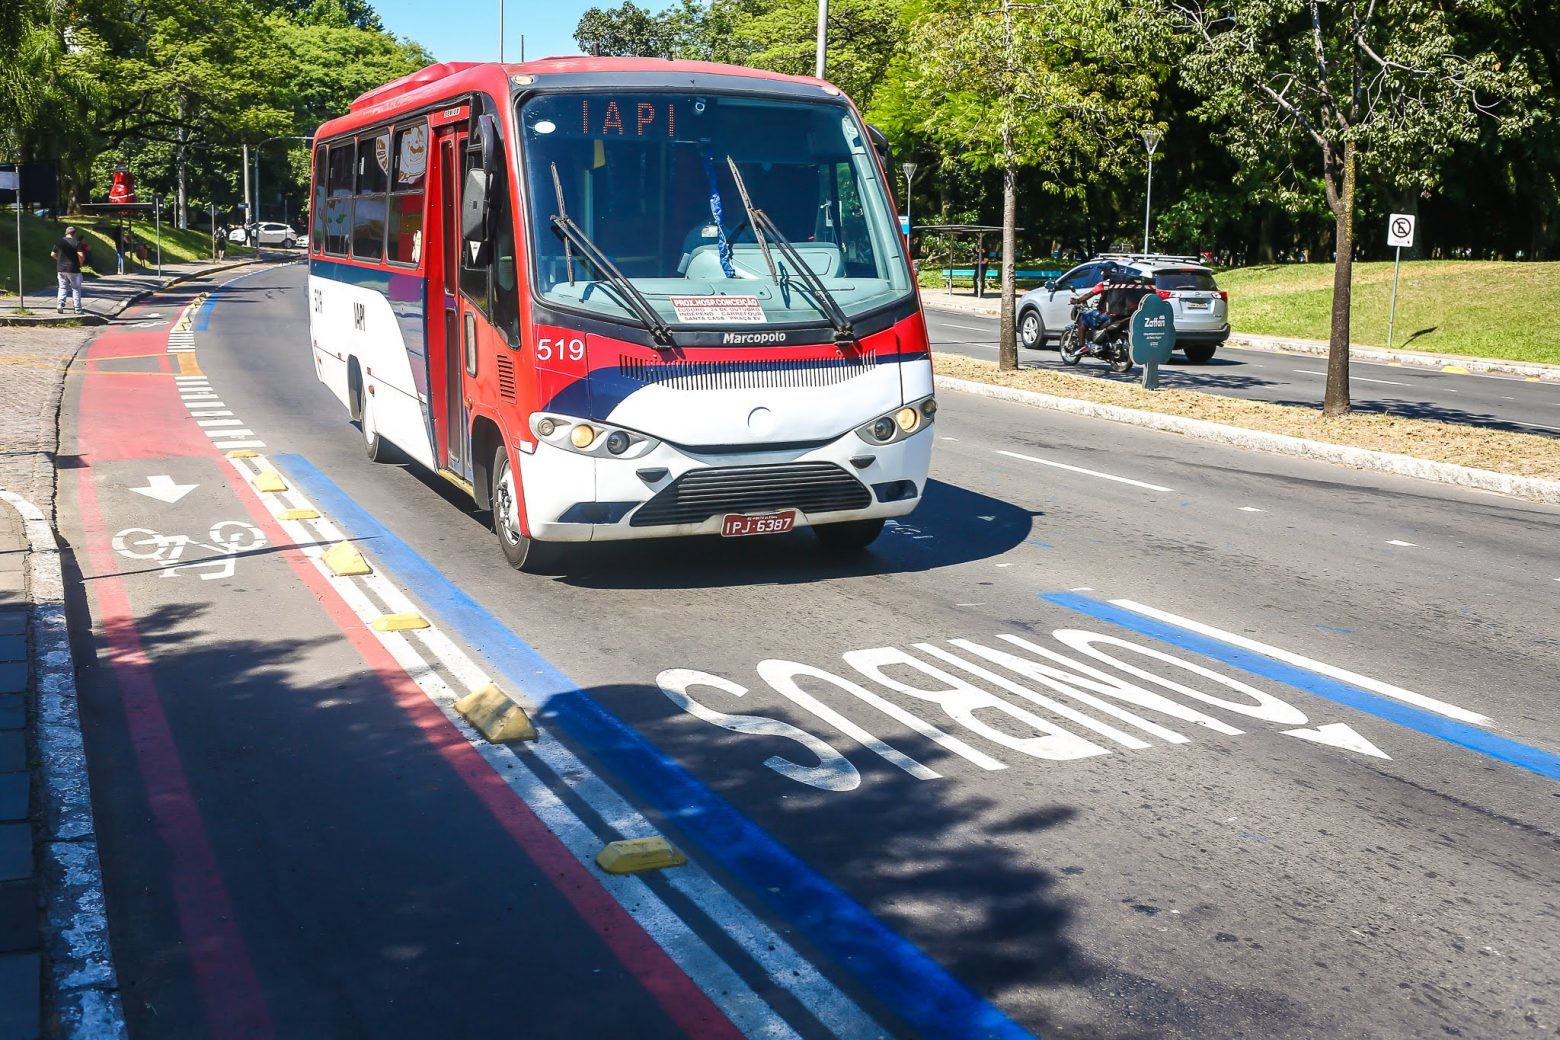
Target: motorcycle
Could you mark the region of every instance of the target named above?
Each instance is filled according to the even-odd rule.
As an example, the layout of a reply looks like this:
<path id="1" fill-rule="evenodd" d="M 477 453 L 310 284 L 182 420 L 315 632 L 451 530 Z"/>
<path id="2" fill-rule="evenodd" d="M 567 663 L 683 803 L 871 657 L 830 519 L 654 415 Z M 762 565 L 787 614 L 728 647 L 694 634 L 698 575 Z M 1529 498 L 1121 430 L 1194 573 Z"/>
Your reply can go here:
<path id="1" fill-rule="evenodd" d="M 1131 318 L 1130 307 L 1123 313 L 1115 313 L 1120 306 L 1110 309 L 1108 320 L 1086 336 L 1081 326 L 1080 315 L 1086 303 L 1080 297 L 1072 302 L 1071 320 L 1067 328 L 1063 330 L 1059 345 L 1060 357 L 1064 364 L 1075 367 L 1086 356 L 1106 361 L 1114 373 L 1129 373 L 1134 365 L 1130 352 L 1129 331 Z M 1107 296 L 1107 303 L 1113 302 Z"/>

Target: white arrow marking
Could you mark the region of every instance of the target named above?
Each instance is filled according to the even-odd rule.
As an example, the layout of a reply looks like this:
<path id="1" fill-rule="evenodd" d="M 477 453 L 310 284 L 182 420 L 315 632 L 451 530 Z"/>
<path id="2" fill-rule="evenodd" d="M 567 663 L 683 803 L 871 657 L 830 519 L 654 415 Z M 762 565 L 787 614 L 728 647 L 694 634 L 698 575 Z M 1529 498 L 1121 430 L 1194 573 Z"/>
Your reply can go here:
<path id="1" fill-rule="evenodd" d="M 1331 746 L 1390 761 L 1390 757 L 1375 746 L 1363 736 L 1346 724 L 1336 723 L 1319 726 L 1314 729 L 1297 729 L 1282 731 L 1284 734 L 1320 744 Z"/>
<path id="2" fill-rule="evenodd" d="M 144 487 L 136 487 L 128 489 L 134 492 L 170 504 L 175 503 L 200 485 L 196 484 L 185 485 L 177 484 L 169 475 L 154 475 L 148 477 L 148 485 Z"/>

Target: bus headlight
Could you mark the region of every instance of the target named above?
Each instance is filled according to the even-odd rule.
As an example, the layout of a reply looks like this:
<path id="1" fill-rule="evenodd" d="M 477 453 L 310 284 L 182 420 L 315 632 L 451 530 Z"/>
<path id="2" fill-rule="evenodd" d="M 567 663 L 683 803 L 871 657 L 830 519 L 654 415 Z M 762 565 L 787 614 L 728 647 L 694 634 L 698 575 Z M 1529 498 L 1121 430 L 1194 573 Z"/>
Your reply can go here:
<path id="1" fill-rule="evenodd" d="M 628 459 L 641 458 L 659 447 L 660 441 L 637 432 L 593 421 L 585 422 L 573 417 L 544 413 L 533 413 L 530 418 L 530 427 L 538 440 L 554 447 L 581 454 L 602 457 L 607 455 Z"/>
<path id="2" fill-rule="evenodd" d="M 864 441 L 875 446 L 887 445 L 910 437 L 933 423 L 937 406 L 934 398 L 929 396 L 909 403 L 858 428 L 855 433 Z"/>

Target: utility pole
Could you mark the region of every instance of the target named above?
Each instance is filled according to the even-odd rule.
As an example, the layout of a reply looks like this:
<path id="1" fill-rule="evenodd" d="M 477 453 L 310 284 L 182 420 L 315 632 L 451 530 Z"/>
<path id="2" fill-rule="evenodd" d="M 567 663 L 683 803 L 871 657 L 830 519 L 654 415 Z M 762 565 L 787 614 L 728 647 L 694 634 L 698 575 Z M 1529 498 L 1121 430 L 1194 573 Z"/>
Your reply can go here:
<path id="1" fill-rule="evenodd" d="M 249 147 L 246 142 L 243 146 L 242 163 L 243 194 L 245 210 L 245 222 L 250 223 L 254 218 L 252 208 L 249 177 Z"/>
<path id="2" fill-rule="evenodd" d="M 504 63 L 504 42 L 505 20 L 505 0 L 499 0 L 498 37 L 499 35 L 499 63 Z"/>
<path id="3" fill-rule="evenodd" d="M 186 159 L 187 129 L 185 125 L 185 100 L 181 98 L 179 104 L 179 125 L 176 136 L 176 170 L 177 174 L 176 223 L 179 228 L 183 229 L 188 227 L 186 179 Z"/>
<path id="4" fill-rule="evenodd" d="M 820 79 L 824 79 L 826 60 L 827 38 L 828 0 L 818 0 L 818 19 L 817 26 L 815 76 Z"/>
<path id="5" fill-rule="evenodd" d="M 912 204 L 913 182 L 918 166 L 913 162 L 905 162 L 900 165 L 906 182 L 906 244 L 907 252 L 910 252 L 910 237 L 913 233 L 913 215 Z"/>

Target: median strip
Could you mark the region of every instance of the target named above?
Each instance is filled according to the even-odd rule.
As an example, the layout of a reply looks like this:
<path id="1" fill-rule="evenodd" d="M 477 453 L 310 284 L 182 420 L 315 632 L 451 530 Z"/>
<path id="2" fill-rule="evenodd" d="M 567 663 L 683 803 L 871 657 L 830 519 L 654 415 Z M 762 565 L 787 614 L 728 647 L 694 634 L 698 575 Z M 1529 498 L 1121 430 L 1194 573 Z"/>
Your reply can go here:
<path id="1" fill-rule="evenodd" d="M 1001 371 L 993 363 L 939 353 L 934 357 L 938 388 L 960 390 L 998 399 L 1161 430 L 1237 447 L 1305 457 L 1366 470 L 1410 476 L 1560 505 L 1560 439 L 1358 412 L 1344 417 L 1324 417 L 1315 409 L 1240 400 L 1186 390 L 1147 391 L 1137 386 L 1033 369 Z"/>

